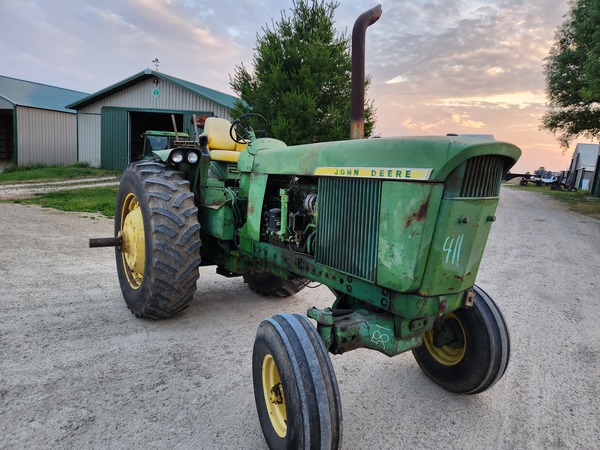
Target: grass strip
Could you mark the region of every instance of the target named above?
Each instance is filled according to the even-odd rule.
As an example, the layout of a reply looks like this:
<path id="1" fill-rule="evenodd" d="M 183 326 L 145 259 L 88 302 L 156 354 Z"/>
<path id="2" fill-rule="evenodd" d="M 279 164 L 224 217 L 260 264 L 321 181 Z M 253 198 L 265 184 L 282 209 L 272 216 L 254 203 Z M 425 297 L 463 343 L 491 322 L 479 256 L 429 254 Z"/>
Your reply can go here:
<path id="1" fill-rule="evenodd" d="M 114 186 L 109 186 L 105 187 L 93 187 L 78 189 L 51 192 L 44 194 L 39 194 L 32 198 L 11 201 L 15 203 L 28 204 L 37 204 L 46 207 L 54 208 L 63 211 L 101 213 L 105 216 L 110 217 L 114 217 L 115 207 L 118 187 Z"/>
<path id="2" fill-rule="evenodd" d="M 0 184 L 7 183 L 34 181 L 44 181 L 67 180 L 78 178 L 92 177 L 115 176 L 119 175 L 119 172 L 112 171 L 90 167 L 86 164 L 79 163 L 69 166 L 13 167 L 6 168 L 0 175 Z"/>

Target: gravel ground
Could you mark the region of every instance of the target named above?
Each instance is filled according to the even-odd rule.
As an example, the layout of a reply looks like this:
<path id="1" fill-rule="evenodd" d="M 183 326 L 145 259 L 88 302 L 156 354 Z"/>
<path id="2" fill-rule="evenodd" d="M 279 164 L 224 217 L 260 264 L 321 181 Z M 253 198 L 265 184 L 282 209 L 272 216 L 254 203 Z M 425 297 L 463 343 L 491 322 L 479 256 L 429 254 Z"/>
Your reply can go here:
<path id="1" fill-rule="evenodd" d="M 307 289 L 288 300 L 265 299 L 251 292 L 240 279 L 227 279 L 215 274 L 214 268 L 202 268 L 195 299 L 184 313 L 167 321 L 136 320 L 123 303 L 115 272 L 114 253 L 111 249 L 88 249 L 87 238 L 111 236 L 113 221 L 96 215 L 68 213 L 32 206 L 0 203 L 0 448 L 5 449 L 143 449 L 264 449 L 265 444 L 255 410 L 251 377 L 251 351 L 258 322 L 280 311 L 304 313 L 309 306 L 329 307 L 333 297 L 326 288 Z M 500 204 L 477 283 L 499 303 L 511 331 L 511 361 L 503 379 L 490 390 L 475 396 L 455 396 L 434 385 L 422 374 L 410 353 L 391 358 L 364 349 L 332 357 L 342 396 L 345 449 L 382 448 L 530 449 L 553 448 L 597 449 L 600 438 L 600 332 L 595 313 L 600 303 L 600 221 L 567 212 L 562 205 L 541 194 L 503 188 Z"/>

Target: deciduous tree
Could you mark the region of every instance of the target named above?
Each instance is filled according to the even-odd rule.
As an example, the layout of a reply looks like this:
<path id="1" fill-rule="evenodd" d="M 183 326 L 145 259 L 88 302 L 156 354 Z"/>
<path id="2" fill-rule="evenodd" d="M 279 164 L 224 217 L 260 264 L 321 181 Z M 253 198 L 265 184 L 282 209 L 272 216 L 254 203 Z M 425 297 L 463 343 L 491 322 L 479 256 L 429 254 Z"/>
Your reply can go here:
<path id="1" fill-rule="evenodd" d="M 580 136 L 596 139 L 600 133 L 600 26 L 600 0 L 572 0 L 571 9 L 565 21 L 557 30 L 556 39 L 544 66 L 547 91 L 549 98 L 548 110 L 542 118 L 542 127 L 554 133 L 563 148 L 567 148 L 571 141 Z"/>

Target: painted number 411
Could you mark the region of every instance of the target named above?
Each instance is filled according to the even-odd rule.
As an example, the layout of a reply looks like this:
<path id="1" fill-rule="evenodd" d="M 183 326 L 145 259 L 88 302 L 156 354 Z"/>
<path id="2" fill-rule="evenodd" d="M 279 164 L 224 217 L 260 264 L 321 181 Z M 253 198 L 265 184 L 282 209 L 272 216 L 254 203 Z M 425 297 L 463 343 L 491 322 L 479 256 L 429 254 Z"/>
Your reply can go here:
<path id="1" fill-rule="evenodd" d="M 448 236 L 445 240 L 443 246 L 442 250 L 446 253 L 445 260 L 446 265 L 450 261 L 452 265 L 459 266 L 460 262 L 460 255 L 462 243 L 464 238 L 464 234 L 460 234 L 456 239 Z"/>

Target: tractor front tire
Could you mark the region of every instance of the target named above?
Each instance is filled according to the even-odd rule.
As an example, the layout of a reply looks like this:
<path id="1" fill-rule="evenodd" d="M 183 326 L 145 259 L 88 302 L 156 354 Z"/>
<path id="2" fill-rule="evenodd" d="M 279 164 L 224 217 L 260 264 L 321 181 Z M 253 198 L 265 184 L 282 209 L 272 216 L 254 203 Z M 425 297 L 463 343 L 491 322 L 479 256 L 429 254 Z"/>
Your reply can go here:
<path id="1" fill-rule="evenodd" d="M 285 279 L 269 273 L 251 273 L 243 276 L 244 281 L 252 291 L 264 296 L 271 297 L 278 297 L 282 298 L 289 297 L 301 291 L 310 281 L 306 278 L 292 275 L 292 279 Z"/>
<path id="2" fill-rule="evenodd" d="M 445 326 L 451 329 L 456 338 L 440 347 L 435 347 L 432 330 L 424 334 L 424 342 L 422 346 L 413 350 L 413 355 L 426 376 L 438 385 L 451 392 L 465 394 L 477 394 L 493 386 L 504 374 L 508 364 L 510 351 L 510 342 L 508 330 L 502 314 L 491 298 L 479 286 L 474 286 L 475 296 L 473 307 L 462 308 L 445 315 Z"/>
<path id="3" fill-rule="evenodd" d="M 254 392 L 258 415 L 266 442 L 271 449 L 340 449 L 342 433 L 342 411 L 338 385 L 328 353 L 318 332 L 306 317 L 293 314 L 277 314 L 259 325 L 253 350 L 252 369 Z"/>
<path id="4" fill-rule="evenodd" d="M 121 236 L 122 245 L 116 248 L 116 263 L 120 285 L 126 304 L 136 317 L 159 319 L 171 317 L 187 307 L 195 292 L 200 262 L 200 228 L 193 194 L 190 190 L 190 185 L 181 172 L 175 171 L 158 162 L 152 161 L 141 161 L 129 165 L 122 176 L 117 197 L 115 216 L 115 236 Z"/>

